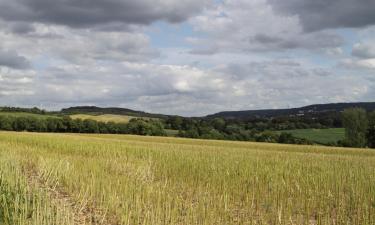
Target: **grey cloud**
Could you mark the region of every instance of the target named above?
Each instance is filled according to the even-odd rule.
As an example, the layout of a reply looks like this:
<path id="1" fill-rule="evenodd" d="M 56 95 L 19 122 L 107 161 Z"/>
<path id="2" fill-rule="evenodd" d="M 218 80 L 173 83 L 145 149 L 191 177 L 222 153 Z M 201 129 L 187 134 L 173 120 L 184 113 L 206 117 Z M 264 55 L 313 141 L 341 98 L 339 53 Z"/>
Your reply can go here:
<path id="1" fill-rule="evenodd" d="M 119 63 L 123 61 L 138 61 L 146 62 L 159 56 L 159 52 L 158 49 L 151 47 L 149 38 L 145 34 L 134 32 L 87 32 L 79 30 L 63 29 L 55 34 L 53 33 L 39 34 L 37 33 L 27 36 L 31 38 L 25 40 L 25 45 L 30 45 L 29 54 L 37 55 L 34 52 L 44 51 L 38 54 L 44 54 L 48 55 L 53 59 L 62 60 L 73 63 L 77 65 L 81 65 L 89 63 L 99 63 L 99 61 L 111 62 L 115 62 Z M 44 42 L 38 42 L 32 45 L 33 40 L 39 40 L 43 38 Z"/>
<path id="2" fill-rule="evenodd" d="M 295 50 L 300 49 L 316 51 L 334 49 L 343 45 L 344 41 L 340 35 L 332 31 L 303 32 L 298 16 L 290 15 L 283 15 L 278 13 L 268 4 L 267 0 L 238 0 L 236 1 L 224 1 L 219 3 L 219 7 L 212 8 L 204 10 L 203 14 L 194 18 L 192 21 L 193 26 L 199 31 L 203 32 L 208 35 L 199 40 L 191 37 L 190 42 L 196 47 L 190 52 L 193 54 L 213 54 L 223 52 L 242 52 L 265 51 Z M 219 16 L 224 14 L 225 17 Z"/>
<path id="3" fill-rule="evenodd" d="M 31 33 L 35 31 L 35 29 L 33 25 L 25 22 L 14 22 L 12 23 L 7 23 L 7 29 L 11 32 L 18 34 L 26 34 Z"/>
<path id="4" fill-rule="evenodd" d="M 125 61 L 138 61 L 147 62 L 159 56 L 159 50 L 151 46 L 150 38 L 139 30 L 134 30 L 131 32 L 124 31 L 106 32 L 82 29 L 73 29 L 63 26 L 38 24 L 34 24 L 35 31 L 29 33 L 23 34 L 5 31 L 0 32 L 0 36 L 2 49 L 17 49 L 22 55 L 28 59 L 34 59 L 35 63 L 40 62 L 43 67 L 47 67 L 51 64 L 58 63 L 70 62 L 77 65 L 81 65 L 89 63 L 95 64 L 102 60 L 106 63 L 119 63 Z M 17 61 L 22 62 L 22 60 Z"/>
<path id="5" fill-rule="evenodd" d="M 19 69 L 29 69 L 31 66 L 30 62 L 24 57 L 19 55 L 14 51 L 5 51 L 0 49 L 0 66 L 5 66 L 10 68 Z"/>
<path id="6" fill-rule="evenodd" d="M 359 43 L 355 45 L 354 46 L 352 50 L 352 55 L 361 58 L 375 58 L 375 44 L 372 45 L 368 43 Z"/>
<path id="7" fill-rule="evenodd" d="M 35 76 L 34 72 L 30 71 L 31 70 L 23 71 L 12 69 L 8 69 L 6 70 L 0 70 L 0 99 L 1 103 L 8 105 L 14 105 L 11 103 L 20 103 L 24 97 L 25 98 L 34 94 L 35 90 L 33 87 L 34 78 Z"/>
<path id="8" fill-rule="evenodd" d="M 357 72 L 370 71 L 371 71 L 372 74 L 375 69 L 375 58 L 373 59 L 369 58 L 371 59 L 345 59 L 338 62 L 338 68 L 342 68 L 350 70 L 353 70 Z"/>
<path id="9" fill-rule="evenodd" d="M 301 34 L 297 36 L 291 37 L 282 37 L 277 35 L 273 36 L 264 34 L 258 34 L 249 40 L 251 44 L 259 44 L 254 46 L 254 49 L 265 50 L 295 49 L 311 49 L 334 48 L 339 47 L 343 45 L 344 41 L 342 37 L 334 33 L 330 32 L 316 32 L 312 33 L 306 34 Z"/>
<path id="10" fill-rule="evenodd" d="M 37 76 L 26 79 L 22 76 L 4 75 L 2 79 L 9 80 L 0 94 L 0 103 L 41 105 L 54 109 L 74 105 L 89 104 L 103 106 L 120 106 L 162 113 L 186 115 L 187 116 L 208 114 L 223 110 L 229 110 L 299 106 L 313 103 L 326 102 L 351 101 L 360 99 L 368 94 L 370 84 L 365 77 L 349 76 L 338 76 L 330 70 L 318 68 L 307 68 L 302 62 L 291 59 L 280 59 L 276 60 L 253 62 L 245 64 L 234 64 L 219 66 L 214 70 L 197 68 L 188 66 L 181 66 L 129 63 L 110 65 L 64 66 L 39 71 Z M 0 82 L 0 87 L 4 86 L 4 82 Z"/>
<path id="11" fill-rule="evenodd" d="M 317 67 L 315 68 L 308 68 L 304 65 L 292 60 L 278 60 L 276 61 L 268 61 L 254 62 L 247 64 L 233 64 L 217 70 L 231 76 L 229 83 L 234 87 L 233 91 L 240 94 L 236 99 L 251 99 L 251 101 L 257 108 L 274 107 L 285 107 L 286 105 L 299 106 L 320 102 L 335 102 L 356 100 L 367 94 L 369 82 L 365 76 L 360 78 L 346 74 L 342 76 L 338 76 L 337 71 Z M 241 78 L 236 81 L 233 77 Z"/>
<path id="12" fill-rule="evenodd" d="M 107 1 L 99 0 L 84 1 L 70 0 L 56 0 L 52 1 L 48 0 L 0 0 L 0 17 L 7 21 L 25 21 L 38 22 L 52 24 L 66 25 L 72 27 L 92 27 L 96 25 L 113 23 L 134 24 L 149 24 L 158 20 L 163 20 L 174 23 L 180 22 L 185 20 L 202 9 L 207 1 L 205 0 L 174 1 L 162 0 L 105 0 Z"/>
<path id="13" fill-rule="evenodd" d="M 228 110 L 298 106 L 314 103 L 361 100 L 366 96 L 374 96 L 374 92 L 369 92 L 374 86 L 374 82 L 369 82 L 367 78 L 373 74 L 375 61 L 353 61 L 351 70 L 340 68 L 329 68 L 330 62 L 319 64 L 327 58 L 320 54 L 319 63 L 315 61 L 315 55 L 306 54 L 305 50 L 319 54 L 324 50 L 333 50 L 343 44 L 342 38 L 331 30 L 304 32 L 300 23 L 305 25 L 300 16 L 275 14 L 277 7 L 271 8 L 266 0 L 251 0 L 219 1 L 216 6 L 191 20 L 197 35 L 191 43 L 195 48 L 188 54 L 189 49 L 183 47 L 155 49 L 141 24 L 148 24 L 158 20 L 177 22 L 185 19 L 199 11 L 208 0 L 175 1 L 171 0 L 54 0 L 0 0 L 0 21 L 2 21 L 0 35 L 2 49 L 16 49 L 20 53 L 0 50 L 0 64 L 10 68 L 0 69 L 0 104 L 38 106 L 42 105 L 51 109 L 86 104 L 104 106 L 118 106 L 163 113 L 175 113 L 183 115 L 202 115 L 223 110 Z M 373 55 L 366 47 L 354 47 L 353 55 L 364 58 Z M 27 58 L 36 65 L 33 72 Z M 358 69 L 360 65 L 368 69 Z M 200 62 L 186 66 L 191 62 Z M 18 68 L 30 68 L 22 71 Z"/>
<path id="14" fill-rule="evenodd" d="M 274 7 L 277 11 L 292 15 L 298 15 L 303 26 L 306 31 L 315 31 L 330 28 L 352 28 L 363 27 L 375 24 L 375 1 L 371 0 L 281 0 L 268 0 Z"/>
<path id="15" fill-rule="evenodd" d="M 264 44 L 271 44 L 280 42 L 284 41 L 281 38 L 268 35 L 264 34 L 256 34 L 253 39 L 256 42 Z"/>
<path id="16" fill-rule="evenodd" d="M 255 79 L 259 81 L 272 82 L 276 80 L 293 79 L 303 79 L 307 77 L 316 77 L 327 76 L 331 74 L 330 71 L 322 68 L 306 69 L 302 64 L 297 61 L 289 59 L 280 59 L 276 60 L 271 60 L 267 61 L 253 62 L 246 64 L 238 64 L 234 63 L 226 65 L 223 67 L 216 68 L 216 72 L 223 73 L 230 77 L 232 81 L 236 80 L 240 82 L 241 81 L 249 79 Z"/>
<path id="17" fill-rule="evenodd" d="M 211 48 L 207 48 L 193 49 L 188 52 L 188 53 L 196 55 L 212 55 L 218 52 L 219 51 L 218 48 L 212 47 Z"/>
<path id="18" fill-rule="evenodd" d="M 210 78 L 206 73 L 193 67 L 185 66 L 166 66 L 147 64 L 124 63 L 110 66 L 92 66 L 51 68 L 39 74 L 36 81 L 38 85 L 36 89 L 37 94 L 36 99 L 43 101 L 50 101 L 57 99 L 56 101 L 69 102 L 76 100 L 82 102 L 100 102 L 104 101 L 120 103 L 127 100 L 143 96 L 163 96 L 176 93 L 189 95 L 195 93 L 203 93 L 217 90 L 216 84 L 210 84 Z M 97 68 L 106 68 L 104 74 Z"/>

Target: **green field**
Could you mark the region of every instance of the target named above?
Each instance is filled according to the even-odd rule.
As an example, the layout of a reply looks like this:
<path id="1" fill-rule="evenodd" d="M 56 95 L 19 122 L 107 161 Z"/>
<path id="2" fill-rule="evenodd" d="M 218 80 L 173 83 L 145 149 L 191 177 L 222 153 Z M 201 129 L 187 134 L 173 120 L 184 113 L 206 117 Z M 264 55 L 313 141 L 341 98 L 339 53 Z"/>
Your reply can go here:
<path id="1" fill-rule="evenodd" d="M 335 143 L 340 140 L 343 140 L 345 137 L 345 129 L 343 128 L 332 128 L 328 129 L 303 129 L 291 130 L 281 131 L 283 132 L 290 133 L 294 136 L 298 138 L 302 138 L 313 141 L 314 142 L 322 144 Z"/>
<path id="2" fill-rule="evenodd" d="M 172 138 L 132 136 L 122 135 L 52 134 L 0 132 L 0 224 L 35 225 L 106 224 L 148 225 L 182 224 L 186 225 L 195 224 L 215 225 L 228 224 L 349 224 L 367 225 L 375 224 L 375 151 L 363 149 L 351 149 L 310 146 L 300 146 L 239 142 L 199 140 Z"/>

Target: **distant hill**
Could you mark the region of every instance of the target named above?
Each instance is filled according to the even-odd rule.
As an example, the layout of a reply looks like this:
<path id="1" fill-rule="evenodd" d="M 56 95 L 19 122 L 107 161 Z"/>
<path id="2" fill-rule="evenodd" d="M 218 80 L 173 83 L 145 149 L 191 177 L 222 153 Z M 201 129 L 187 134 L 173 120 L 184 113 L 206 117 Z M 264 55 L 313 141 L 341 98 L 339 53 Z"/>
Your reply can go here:
<path id="1" fill-rule="evenodd" d="M 147 113 L 142 111 L 138 111 L 125 108 L 109 107 L 111 108 L 102 108 L 94 106 L 76 106 L 78 107 L 74 107 L 66 108 L 61 110 L 61 113 L 66 114 L 84 114 L 99 115 L 108 114 L 119 115 L 123 115 L 137 117 L 141 117 L 160 118 L 164 118 L 168 117 L 167 115 L 157 114 Z"/>
<path id="2" fill-rule="evenodd" d="M 206 118 L 210 119 L 215 118 L 238 119 L 275 118 L 273 117 L 294 116 L 311 116 L 318 117 L 326 115 L 331 115 L 334 113 L 337 115 L 344 110 L 348 108 L 352 108 L 356 107 L 363 108 L 368 111 L 375 111 L 375 102 L 360 102 L 356 103 L 342 103 L 320 104 L 311 105 L 298 108 L 282 109 L 244 110 L 246 111 L 226 111 L 202 117 L 202 119 Z M 78 106 L 63 109 L 60 111 L 50 112 L 36 108 L 0 107 L 0 112 L 22 112 L 36 114 L 45 114 L 57 116 L 62 115 L 82 114 L 95 115 L 120 115 L 134 117 L 143 117 L 165 119 L 173 115 L 156 114 L 124 108 L 114 107 L 104 108 L 93 106 Z"/>
<path id="3" fill-rule="evenodd" d="M 348 108 L 359 107 L 364 109 L 368 111 L 375 111 L 375 102 L 361 102 L 357 103 L 341 103 L 321 104 L 311 105 L 303 107 L 298 108 L 282 109 L 275 109 L 257 110 L 235 111 L 231 111 L 221 112 L 211 115 L 206 116 L 209 118 L 217 118 L 238 119 L 261 118 L 266 118 L 284 116 L 301 116 L 309 114 L 335 113 L 340 112 Z"/>

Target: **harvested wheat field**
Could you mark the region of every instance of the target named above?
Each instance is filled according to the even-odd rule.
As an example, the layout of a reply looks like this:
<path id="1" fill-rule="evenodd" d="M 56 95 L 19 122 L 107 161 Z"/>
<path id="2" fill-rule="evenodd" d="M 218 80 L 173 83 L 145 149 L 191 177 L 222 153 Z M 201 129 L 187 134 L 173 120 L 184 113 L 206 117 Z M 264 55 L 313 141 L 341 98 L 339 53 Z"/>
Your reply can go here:
<path id="1" fill-rule="evenodd" d="M 314 146 L 298 146 L 239 142 L 192 140 L 188 139 L 111 135 L 41 134 L 0 132 L 0 224 L 20 225 L 113 224 L 147 224 L 154 225 L 177 224 L 185 225 L 202 224 L 210 225 L 221 224 L 355 224 L 361 225 L 375 224 L 375 150 L 331 148 Z"/>

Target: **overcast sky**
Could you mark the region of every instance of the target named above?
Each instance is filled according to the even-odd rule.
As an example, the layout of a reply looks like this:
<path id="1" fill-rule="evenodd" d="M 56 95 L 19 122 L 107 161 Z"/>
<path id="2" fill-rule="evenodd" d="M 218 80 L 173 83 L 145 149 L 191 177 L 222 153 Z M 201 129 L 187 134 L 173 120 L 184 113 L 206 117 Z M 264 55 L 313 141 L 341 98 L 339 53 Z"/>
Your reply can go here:
<path id="1" fill-rule="evenodd" d="M 203 115 L 225 110 L 235 110 L 295 107 L 318 103 L 365 101 L 375 101 L 375 0 L 369 0 L 145 0 L 0 0 L 0 105 L 21 106 L 25 107 L 36 106 L 48 109 L 59 109 L 64 107 L 82 105 L 115 106 L 160 113 L 186 115 Z"/>

